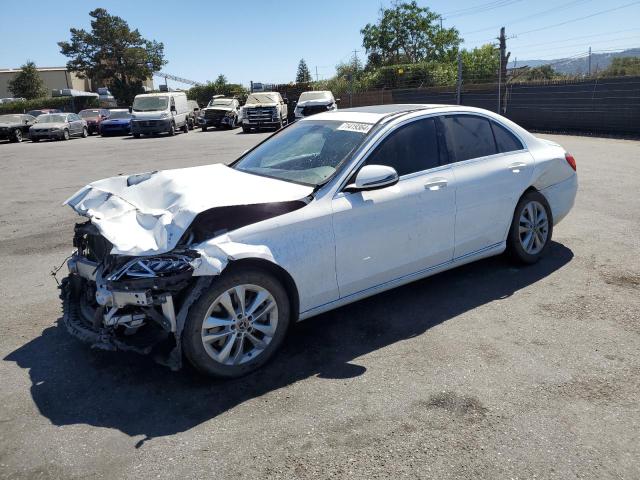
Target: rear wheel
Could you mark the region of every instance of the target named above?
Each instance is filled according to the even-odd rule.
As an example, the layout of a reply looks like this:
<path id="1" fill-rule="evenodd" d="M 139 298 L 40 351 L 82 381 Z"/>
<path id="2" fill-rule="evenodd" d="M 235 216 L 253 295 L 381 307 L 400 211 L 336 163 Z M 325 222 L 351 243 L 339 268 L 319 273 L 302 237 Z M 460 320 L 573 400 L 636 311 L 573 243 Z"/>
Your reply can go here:
<path id="1" fill-rule="evenodd" d="M 189 133 L 189 126 L 188 121 L 185 120 L 185 122 L 182 128 L 182 132 L 185 133 Z"/>
<path id="2" fill-rule="evenodd" d="M 140 138 L 140 134 L 138 133 L 133 133 L 133 137 L 136 138 Z"/>
<path id="3" fill-rule="evenodd" d="M 175 125 L 172 123 L 170 123 L 169 131 L 168 132 L 169 136 L 174 136 L 175 134 Z"/>
<path id="4" fill-rule="evenodd" d="M 206 374 L 221 377 L 238 377 L 254 371 L 266 363 L 274 354 L 284 340 L 290 321 L 289 299 L 286 291 L 279 281 L 270 274 L 255 269 L 241 269 L 223 275 L 216 280 L 211 290 L 202 295 L 190 310 L 186 322 L 182 340 L 186 357 L 199 370 Z"/>
<path id="5" fill-rule="evenodd" d="M 509 234 L 507 244 L 509 253 L 513 259 L 520 263 L 531 264 L 536 263 L 547 251 L 551 242 L 553 227 L 553 221 L 551 209 L 545 197 L 537 191 L 529 191 L 522 196 L 516 207 Z"/>
<path id="6" fill-rule="evenodd" d="M 38 137 L 34 137 L 30 139 L 32 140 L 31 141 L 36 143 L 39 142 L 40 139 Z"/>
<path id="7" fill-rule="evenodd" d="M 252 130 L 250 128 L 243 125 L 242 128 L 242 129 L 244 133 L 248 133 Z"/>
<path id="8" fill-rule="evenodd" d="M 201 128 L 202 131 L 206 132 L 208 127 L 205 125 L 204 124 Z"/>

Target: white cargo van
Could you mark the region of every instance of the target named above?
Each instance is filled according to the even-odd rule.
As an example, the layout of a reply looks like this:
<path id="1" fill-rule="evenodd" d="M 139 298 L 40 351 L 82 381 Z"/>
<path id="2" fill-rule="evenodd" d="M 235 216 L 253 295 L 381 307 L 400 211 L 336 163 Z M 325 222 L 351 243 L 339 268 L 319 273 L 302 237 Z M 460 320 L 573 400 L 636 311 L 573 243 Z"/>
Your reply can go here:
<path id="1" fill-rule="evenodd" d="M 188 133 L 188 121 L 189 109 L 185 92 L 163 92 L 159 93 L 140 94 L 135 97 L 131 110 L 132 115 L 131 126 L 132 135 L 137 138 L 142 134 L 148 134 L 167 133 L 170 135 L 174 135 L 177 129 L 181 129 L 184 133 Z"/>

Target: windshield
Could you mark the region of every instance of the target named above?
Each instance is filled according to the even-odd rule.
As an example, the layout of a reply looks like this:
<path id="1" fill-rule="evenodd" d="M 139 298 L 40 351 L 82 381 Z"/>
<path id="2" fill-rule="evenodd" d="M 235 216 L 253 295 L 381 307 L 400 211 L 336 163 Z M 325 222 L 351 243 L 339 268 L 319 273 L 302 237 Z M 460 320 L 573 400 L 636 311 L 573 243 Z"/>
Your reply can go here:
<path id="1" fill-rule="evenodd" d="M 38 116 L 37 121 L 39 123 L 51 123 L 66 122 L 66 115 L 58 114 L 45 114 Z"/>
<path id="2" fill-rule="evenodd" d="M 127 111 L 112 111 L 109 117 L 109 119 L 129 119 L 131 118 L 131 114 Z"/>
<path id="3" fill-rule="evenodd" d="M 232 99 L 213 99 L 215 100 L 211 100 L 208 106 L 213 106 L 217 105 L 224 106 L 228 106 L 232 105 L 233 101 Z"/>
<path id="4" fill-rule="evenodd" d="M 84 110 L 79 112 L 79 115 L 83 118 L 92 118 L 97 117 L 101 114 L 99 110 Z"/>
<path id="5" fill-rule="evenodd" d="M 294 124 L 278 133 L 248 153 L 232 167 L 238 170 L 314 186 L 324 183 L 363 141 L 371 126 L 370 124 L 323 120 L 306 120 Z"/>
<path id="6" fill-rule="evenodd" d="M 168 106 L 169 98 L 168 96 L 153 96 L 149 97 L 135 97 L 132 107 L 134 111 L 144 112 L 145 111 L 151 111 L 166 110 Z"/>
<path id="7" fill-rule="evenodd" d="M 0 123 L 20 123 L 23 121 L 20 115 L 0 115 Z"/>
<path id="8" fill-rule="evenodd" d="M 276 94 L 270 93 L 272 94 L 266 93 L 254 93 L 249 95 L 247 99 L 246 104 L 272 103 L 278 103 L 279 100 Z"/>
<path id="9" fill-rule="evenodd" d="M 300 102 L 312 100 L 330 100 L 330 96 L 328 92 L 303 92 L 300 96 L 299 100 L 298 101 Z"/>

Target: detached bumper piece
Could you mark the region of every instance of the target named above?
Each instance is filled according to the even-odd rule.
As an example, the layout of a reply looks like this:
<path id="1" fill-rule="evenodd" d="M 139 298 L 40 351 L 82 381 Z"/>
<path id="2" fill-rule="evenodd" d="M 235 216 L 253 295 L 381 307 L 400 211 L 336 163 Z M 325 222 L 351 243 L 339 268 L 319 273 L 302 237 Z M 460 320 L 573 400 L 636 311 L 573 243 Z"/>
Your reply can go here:
<path id="1" fill-rule="evenodd" d="M 180 369 L 181 363 L 180 336 L 188 308 L 194 300 L 189 300 L 194 282 L 192 278 L 193 268 L 190 263 L 194 258 L 192 253 L 175 253 L 154 257 L 125 257 L 109 255 L 111 244 L 99 234 L 94 226 L 88 222 L 75 227 L 74 246 L 79 250 L 66 262 L 70 273 L 61 283 L 61 297 L 63 304 L 63 321 L 70 334 L 97 349 L 130 351 L 142 354 L 153 354 L 156 361 L 173 369 Z"/>

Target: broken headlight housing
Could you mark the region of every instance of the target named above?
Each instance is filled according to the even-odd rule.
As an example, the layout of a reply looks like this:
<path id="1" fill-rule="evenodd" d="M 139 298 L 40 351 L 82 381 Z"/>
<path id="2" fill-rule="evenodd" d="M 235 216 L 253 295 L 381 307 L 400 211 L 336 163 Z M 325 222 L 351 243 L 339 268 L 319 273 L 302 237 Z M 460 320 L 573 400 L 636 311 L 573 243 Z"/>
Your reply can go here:
<path id="1" fill-rule="evenodd" d="M 106 278 L 110 281 L 117 281 L 127 279 L 142 279 L 159 278 L 183 274 L 191 273 L 193 269 L 191 263 L 193 258 L 187 255 L 175 254 L 168 254 L 166 255 L 151 257 L 137 257 L 129 261 L 119 268 L 113 273 Z"/>

